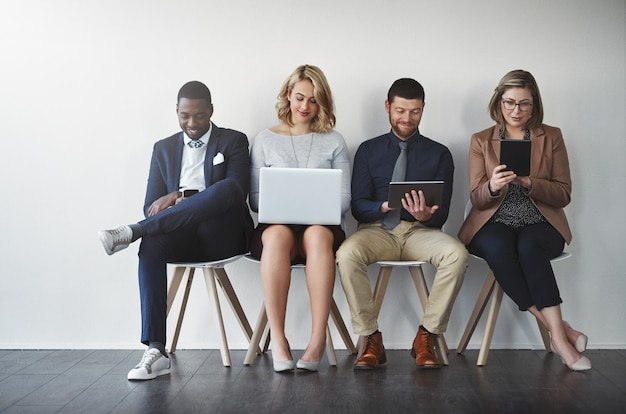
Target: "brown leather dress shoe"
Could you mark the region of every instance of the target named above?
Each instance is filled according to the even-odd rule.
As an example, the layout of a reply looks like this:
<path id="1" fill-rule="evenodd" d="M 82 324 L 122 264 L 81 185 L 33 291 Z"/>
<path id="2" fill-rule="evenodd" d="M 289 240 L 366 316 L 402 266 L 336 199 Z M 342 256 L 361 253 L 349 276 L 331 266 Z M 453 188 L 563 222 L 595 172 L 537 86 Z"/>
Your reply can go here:
<path id="1" fill-rule="evenodd" d="M 360 351 L 354 365 L 355 365 L 354 369 L 376 369 L 381 364 L 386 363 L 386 355 L 382 340 L 382 335 L 379 331 L 368 336 L 361 336 L 361 341 Z"/>
<path id="2" fill-rule="evenodd" d="M 417 366 L 421 368 L 439 368 L 440 366 L 438 359 L 435 352 L 435 343 L 437 335 L 429 332 L 421 325 L 418 330 L 412 346 L 411 354 L 415 359 Z"/>

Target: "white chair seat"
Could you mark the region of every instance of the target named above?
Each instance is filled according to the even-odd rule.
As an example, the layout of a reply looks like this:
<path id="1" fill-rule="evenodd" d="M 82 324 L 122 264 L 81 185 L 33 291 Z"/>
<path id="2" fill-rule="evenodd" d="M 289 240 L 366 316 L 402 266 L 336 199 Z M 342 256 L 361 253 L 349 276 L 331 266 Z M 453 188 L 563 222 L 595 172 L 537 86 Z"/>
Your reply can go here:
<path id="1" fill-rule="evenodd" d="M 170 348 L 170 352 L 175 352 L 194 276 L 195 269 L 203 269 L 206 285 L 210 300 L 214 303 L 216 314 L 221 332 L 222 344 L 220 350 L 224 366 L 231 366 L 231 361 L 218 294 L 215 281 L 217 281 L 230 305 L 248 341 L 251 341 L 252 330 L 226 272 L 224 266 L 241 258 L 242 254 L 224 259 L 208 262 L 179 262 L 171 263 L 175 268 L 168 290 L 167 299 L 167 314 L 169 314 L 183 278 L 186 274 L 187 279 L 173 339 Z"/>

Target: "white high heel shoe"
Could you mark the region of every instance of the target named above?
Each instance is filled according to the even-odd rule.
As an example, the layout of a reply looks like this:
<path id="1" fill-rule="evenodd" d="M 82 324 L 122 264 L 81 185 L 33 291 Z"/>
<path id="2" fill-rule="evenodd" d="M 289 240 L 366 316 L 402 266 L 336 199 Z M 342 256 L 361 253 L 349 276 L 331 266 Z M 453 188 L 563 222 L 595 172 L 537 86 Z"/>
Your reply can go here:
<path id="1" fill-rule="evenodd" d="M 274 371 L 279 373 L 281 372 L 285 372 L 292 371 L 295 369 L 296 365 L 291 354 L 291 350 L 288 343 L 288 347 L 290 358 L 290 359 L 283 361 L 276 361 L 272 356 Z"/>
<path id="2" fill-rule="evenodd" d="M 296 364 L 296 368 L 299 369 L 314 372 L 318 371 L 319 367 L 319 364 L 324 355 L 321 356 L 320 360 L 314 361 L 307 361 L 300 358 L 297 362 Z M 305 352 L 306 354 L 306 349 Z"/>
<path id="3" fill-rule="evenodd" d="M 295 368 L 295 364 L 293 360 L 294 359 L 288 359 L 290 360 L 280 361 L 273 360 L 273 367 L 275 372 L 284 372 L 293 371 Z"/>
<path id="4" fill-rule="evenodd" d="M 296 368 L 299 369 L 314 372 L 318 371 L 320 361 L 307 361 L 300 359 L 299 359 L 296 364 Z"/>

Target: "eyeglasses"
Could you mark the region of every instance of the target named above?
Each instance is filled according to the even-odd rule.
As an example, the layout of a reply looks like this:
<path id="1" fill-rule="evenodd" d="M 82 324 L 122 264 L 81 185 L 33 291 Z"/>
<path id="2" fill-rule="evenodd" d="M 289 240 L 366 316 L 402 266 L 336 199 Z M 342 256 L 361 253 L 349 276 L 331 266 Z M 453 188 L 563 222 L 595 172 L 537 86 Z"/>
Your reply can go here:
<path id="1" fill-rule="evenodd" d="M 530 102 L 525 101 L 521 102 L 516 102 L 513 100 L 502 100 L 502 103 L 505 109 L 510 111 L 514 110 L 516 106 L 518 106 L 520 111 L 525 112 L 529 111 L 533 104 Z"/>

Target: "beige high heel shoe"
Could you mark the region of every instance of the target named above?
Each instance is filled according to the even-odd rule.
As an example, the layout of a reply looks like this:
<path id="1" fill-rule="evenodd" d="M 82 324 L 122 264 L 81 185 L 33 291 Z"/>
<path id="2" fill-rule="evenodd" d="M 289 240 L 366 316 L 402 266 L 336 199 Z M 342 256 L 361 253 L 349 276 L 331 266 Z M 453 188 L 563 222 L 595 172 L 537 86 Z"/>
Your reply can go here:
<path id="1" fill-rule="evenodd" d="M 568 328 L 579 333 L 573 344 L 577 352 L 581 353 L 585 351 L 587 347 L 588 341 L 588 337 L 584 333 L 577 331 L 571 327 L 571 326 L 568 322 L 564 321 L 563 320 L 563 324 Z"/>
<path id="2" fill-rule="evenodd" d="M 560 357 L 562 363 L 567 366 L 570 370 L 575 371 L 583 371 L 588 370 L 592 368 L 590 360 L 586 356 L 582 356 L 570 366 L 565 361 L 559 354 L 551 340 L 551 346 L 554 354 Z"/>

